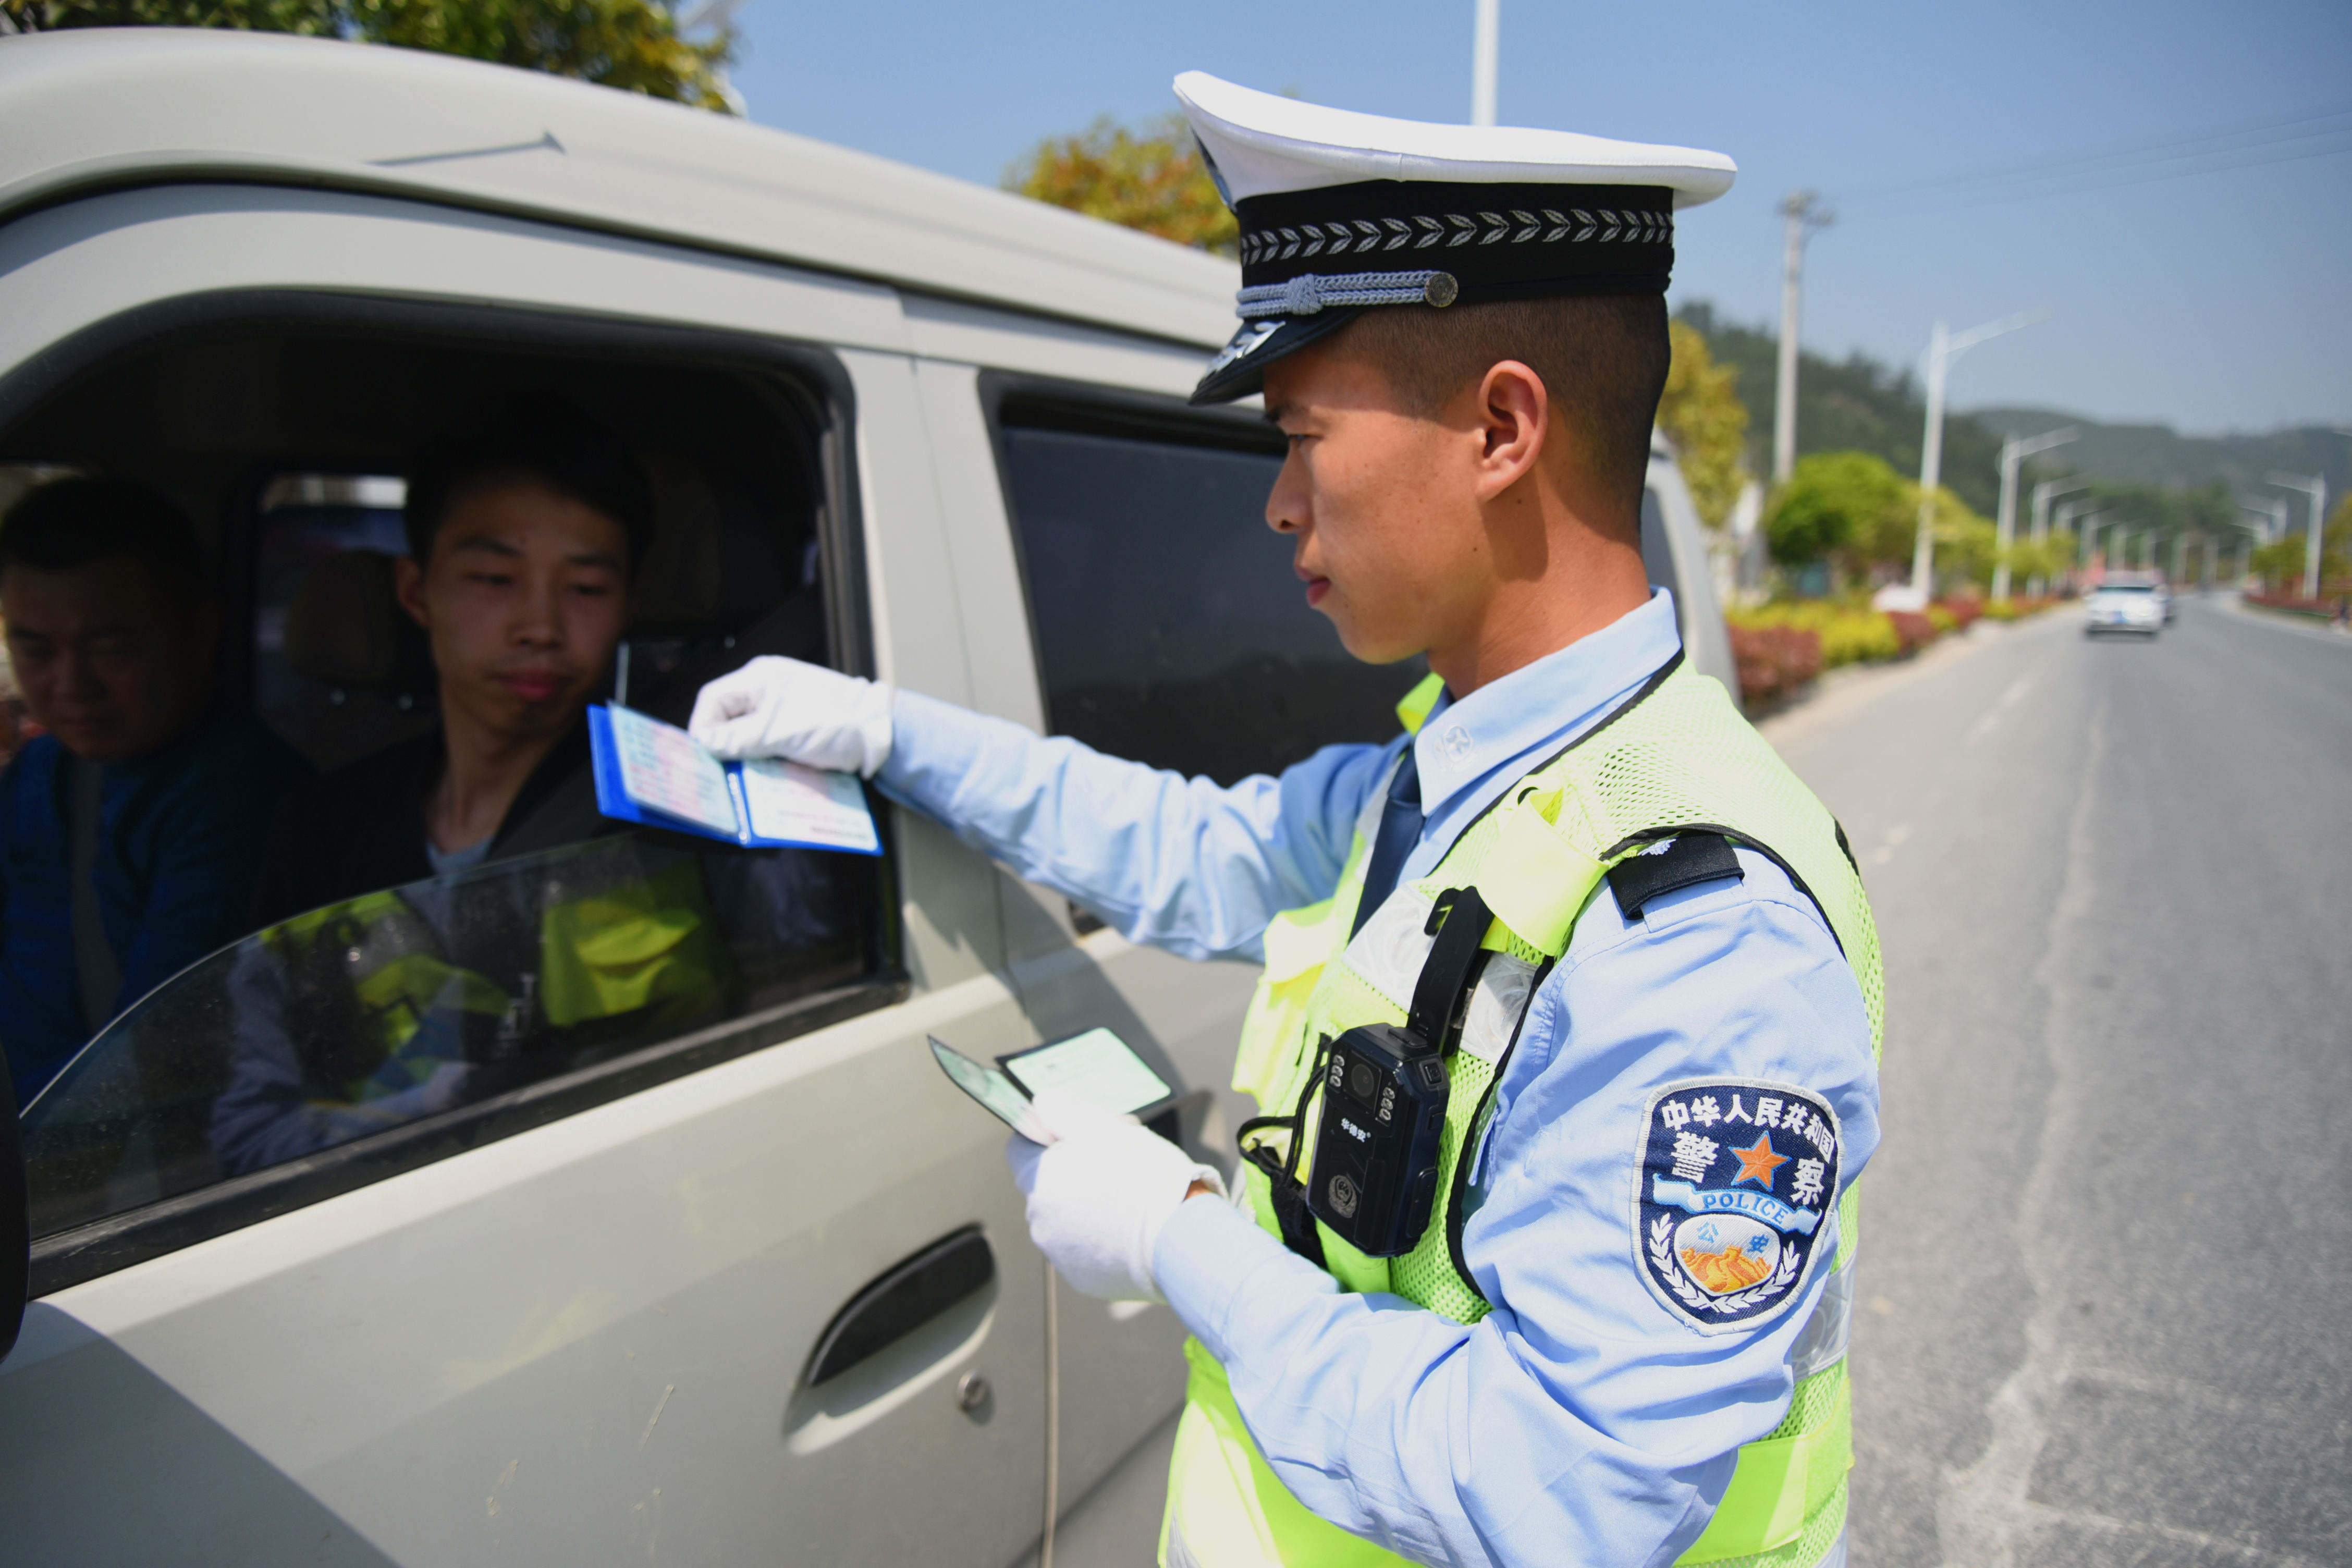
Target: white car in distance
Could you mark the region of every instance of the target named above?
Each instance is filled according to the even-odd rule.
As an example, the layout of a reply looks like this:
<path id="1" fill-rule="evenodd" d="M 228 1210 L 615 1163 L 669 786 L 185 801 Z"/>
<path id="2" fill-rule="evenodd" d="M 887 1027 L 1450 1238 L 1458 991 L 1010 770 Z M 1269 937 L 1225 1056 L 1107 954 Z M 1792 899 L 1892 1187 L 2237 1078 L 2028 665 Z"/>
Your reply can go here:
<path id="1" fill-rule="evenodd" d="M 2151 578 L 2113 575 L 2096 586 L 2086 599 L 2085 636 L 2094 637 L 2107 632 L 2137 633 L 2152 638 L 2159 635 L 2168 617 L 2166 589 L 2161 583 Z"/>

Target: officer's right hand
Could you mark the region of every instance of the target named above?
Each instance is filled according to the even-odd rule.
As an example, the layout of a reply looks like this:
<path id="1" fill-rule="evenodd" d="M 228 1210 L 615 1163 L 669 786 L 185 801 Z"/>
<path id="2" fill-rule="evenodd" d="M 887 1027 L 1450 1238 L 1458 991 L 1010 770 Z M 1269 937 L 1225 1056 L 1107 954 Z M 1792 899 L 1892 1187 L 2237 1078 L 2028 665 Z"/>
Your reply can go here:
<path id="1" fill-rule="evenodd" d="M 688 725 L 691 735 L 722 759 L 779 757 L 814 767 L 872 776 L 886 762 L 891 746 L 891 687 L 786 658 L 763 656 L 702 687 Z"/>

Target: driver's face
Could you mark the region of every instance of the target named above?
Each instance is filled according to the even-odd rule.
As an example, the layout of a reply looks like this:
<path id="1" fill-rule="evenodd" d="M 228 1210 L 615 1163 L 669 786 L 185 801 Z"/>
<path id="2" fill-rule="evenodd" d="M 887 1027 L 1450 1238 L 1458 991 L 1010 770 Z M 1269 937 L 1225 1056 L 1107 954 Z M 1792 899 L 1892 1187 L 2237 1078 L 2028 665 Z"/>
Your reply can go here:
<path id="1" fill-rule="evenodd" d="M 401 603 L 428 633 L 445 710 L 457 710 L 492 734 L 519 739 L 558 732 L 576 719 L 611 660 L 630 616 L 626 535 L 617 523 L 580 501 L 527 479 L 478 492 L 457 502 L 440 526 L 425 569 L 404 560 L 400 569 Z"/>
<path id="2" fill-rule="evenodd" d="M 217 616 L 210 604 L 165 594 L 142 563 L 122 556 L 58 573 L 14 563 L 0 574 L 0 612 L 18 686 L 29 714 L 74 755 L 102 763 L 129 762 L 160 750 L 197 724 L 209 699 Z"/>

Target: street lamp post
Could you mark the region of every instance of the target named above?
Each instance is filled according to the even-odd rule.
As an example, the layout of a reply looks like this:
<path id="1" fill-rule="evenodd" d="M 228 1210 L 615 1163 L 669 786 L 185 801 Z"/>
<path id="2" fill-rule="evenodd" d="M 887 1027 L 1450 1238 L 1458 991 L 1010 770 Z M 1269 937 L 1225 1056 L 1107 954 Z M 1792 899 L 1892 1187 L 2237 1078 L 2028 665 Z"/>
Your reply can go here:
<path id="1" fill-rule="evenodd" d="M 1499 0 L 1476 0 L 1475 17 L 1471 123 L 1477 126 L 1494 126 L 1496 122 L 1496 108 L 1499 42 Z"/>
<path id="2" fill-rule="evenodd" d="M 2067 427 L 2029 438 L 2011 436 L 2004 441 L 2000 457 L 2000 487 L 1997 527 L 1997 548 L 1991 595 L 1995 603 L 2008 599 L 2011 584 L 2011 567 L 2007 557 L 2013 542 L 2019 471 L 2025 458 L 2078 437 L 2078 428 Z M 2037 495 L 2037 523 L 2040 503 L 2045 499 Z"/>
<path id="3" fill-rule="evenodd" d="M 2105 508 L 2083 514 L 2078 533 L 2078 572 L 2087 573 L 2091 566 L 2095 539 L 2100 527 L 2097 520 L 2105 514 Z"/>
<path id="4" fill-rule="evenodd" d="M 2300 490 L 2309 498 L 2309 510 L 2304 596 L 2307 601 L 2318 598 L 2325 510 L 2327 489 L 2326 476 L 2296 476 L 2274 471 L 2269 475 L 2269 483 L 2281 488 Z"/>
<path id="5" fill-rule="evenodd" d="M 1795 459 L 1801 287 L 1803 248 L 1810 232 L 1832 224 L 1834 215 L 1818 205 L 1815 193 L 1801 190 L 1790 193 L 1780 205 L 1785 222 L 1781 329 L 1778 352 L 1772 478 L 1776 486 L 1790 478 Z"/>
<path id="6" fill-rule="evenodd" d="M 1952 334 L 1941 320 L 1934 324 L 1927 358 L 1927 404 L 1920 483 L 1921 489 L 1911 586 L 1914 598 L 1923 606 L 1932 596 L 1933 520 L 1939 482 L 1946 388 L 1949 364 L 1966 350 L 1990 339 L 2046 319 L 2047 312 L 2026 312 Z"/>
<path id="7" fill-rule="evenodd" d="M 2086 479 L 2071 480 L 2045 480 L 2037 484 L 2032 493 L 2032 542 L 2039 549 L 2047 542 L 2051 523 L 2050 501 L 2056 496 L 2088 488 L 2091 482 Z M 2029 594 L 2038 597 L 2047 587 L 2047 580 L 2038 574 L 2029 583 Z M 2060 506 L 2060 528 L 2064 529 L 2074 510 L 2074 502 Z"/>

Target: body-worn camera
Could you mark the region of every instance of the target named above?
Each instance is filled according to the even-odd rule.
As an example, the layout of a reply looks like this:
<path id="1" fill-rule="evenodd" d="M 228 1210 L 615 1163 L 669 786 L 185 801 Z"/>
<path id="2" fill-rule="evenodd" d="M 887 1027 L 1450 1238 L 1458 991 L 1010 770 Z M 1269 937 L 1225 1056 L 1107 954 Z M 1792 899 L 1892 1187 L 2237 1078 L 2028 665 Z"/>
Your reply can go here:
<path id="1" fill-rule="evenodd" d="M 1315 1216 L 1367 1257 L 1396 1257 L 1414 1248 L 1430 1219 L 1439 1172 L 1441 1142 L 1448 1101 L 1448 1079 L 1442 1053 L 1412 1027 L 1375 1024 L 1349 1030 L 1332 1043 L 1322 1083 L 1321 1113 L 1307 1189 L 1307 1205 Z"/>

